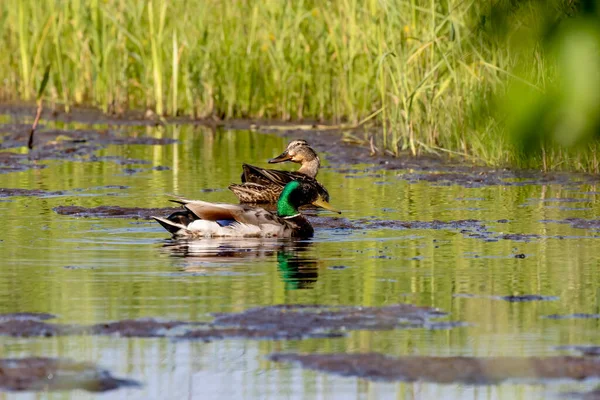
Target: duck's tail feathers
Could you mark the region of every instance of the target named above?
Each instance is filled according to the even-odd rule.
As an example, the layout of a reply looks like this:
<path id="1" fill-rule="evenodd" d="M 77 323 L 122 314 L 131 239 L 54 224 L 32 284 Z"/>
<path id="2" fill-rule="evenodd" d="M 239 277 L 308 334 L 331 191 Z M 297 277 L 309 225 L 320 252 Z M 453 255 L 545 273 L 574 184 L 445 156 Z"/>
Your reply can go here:
<path id="1" fill-rule="evenodd" d="M 155 220 L 169 232 L 174 235 L 181 231 L 182 230 L 187 230 L 187 227 L 181 224 L 174 222 L 171 221 L 165 218 L 153 216 L 151 217 Z"/>
<path id="2" fill-rule="evenodd" d="M 188 200 L 182 197 L 174 196 L 170 196 L 173 197 L 169 199 L 169 201 L 182 205 L 184 205 L 192 201 L 190 200 Z"/>

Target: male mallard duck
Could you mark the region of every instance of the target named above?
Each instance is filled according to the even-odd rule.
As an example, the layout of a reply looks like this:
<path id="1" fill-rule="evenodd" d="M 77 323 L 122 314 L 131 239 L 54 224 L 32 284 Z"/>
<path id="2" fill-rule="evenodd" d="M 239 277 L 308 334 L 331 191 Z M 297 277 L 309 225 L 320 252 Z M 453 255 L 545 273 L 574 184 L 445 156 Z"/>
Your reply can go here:
<path id="1" fill-rule="evenodd" d="M 318 172 L 320 165 L 320 160 L 317 154 L 308 144 L 305 140 L 295 140 L 289 143 L 285 151 L 278 156 L 268 161 L 270 163 L 278 163 L 286 161 L 296 162 L 301 164 L 300 169 L 296 172 L 260 168 L 253 165 L 243 164 L 242 184 L 233 184 L 228 187 L 239 199 L 243 203 L 276 203 L 285 185 L 292 180 L 301 180 L 309 182 L 315 186 L 322 196 L 324 200 L 329 201 L 329 193 L 315 178 Z"/>
<path id="2" fill-rule="evenodd" d="M 173 213 L 168 218 L 152 217 L 175 237 L 191 238 L 208 237 L 292 237 L 307 238 L 312 236 L 314 231 L 310 223 L 298 210 L 300 206 L 310 204 L 340 213 L 331 206 L 323 197 L 315 185 L 302 180 L 296 180 L 286 184 L 277 203 L 277 212 L 275 213 L 256 207 L 180 199 L 174 201 L 181 203 L 186 210 Z"/>

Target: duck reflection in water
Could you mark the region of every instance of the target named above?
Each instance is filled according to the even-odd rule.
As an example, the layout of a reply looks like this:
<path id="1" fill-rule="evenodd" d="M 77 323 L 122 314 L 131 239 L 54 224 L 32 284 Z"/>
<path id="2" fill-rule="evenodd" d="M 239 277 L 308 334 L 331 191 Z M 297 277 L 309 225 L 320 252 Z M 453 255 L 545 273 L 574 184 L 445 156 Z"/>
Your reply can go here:
<path id="1" fill-rule="evenodd" d="M 285 290 L 308 289 L 312 289 L 318 278 L 318 261 L 304 254 L 311 244 L 310 242 L 297 242 L 293 249 L 280 248 L 277 252 L 277 259 L 278 269 L 281 278 L 285 285 Z"/>
<path id="2" fill-rule="evenodd" d="M 268 240 L 257 238 L 250 238 L 242 240 L 214 239 L 209 240 L 169 241 L 163 247 L 171 256 L 183 258 L 186 265 L 181 269 L 185 272 L 203 274 L 231 273 L 231 266 L 242 265 L 261 259 L 266 259 L 272 257 L 276 258 L 279 275 L 284 283 L 286 290 L 311 289 L 318 279 L 318 268 L 319 262 L 308 254 L 312 245 L 310 241 L 287 240 Z"/>

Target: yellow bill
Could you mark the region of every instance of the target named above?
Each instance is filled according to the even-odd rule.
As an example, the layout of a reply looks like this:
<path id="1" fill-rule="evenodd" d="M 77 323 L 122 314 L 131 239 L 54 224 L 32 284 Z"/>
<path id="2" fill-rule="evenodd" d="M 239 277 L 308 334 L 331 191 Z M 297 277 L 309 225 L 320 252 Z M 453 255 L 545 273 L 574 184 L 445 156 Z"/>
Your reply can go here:
<path id="1" fill-rule="evenodd" d="M 332 206 L 320 196 L 319 196 L 316 200 L 312 202 L 313 205 L 335 212 L 339 214 L 342 212 L 336 209 Z"/>

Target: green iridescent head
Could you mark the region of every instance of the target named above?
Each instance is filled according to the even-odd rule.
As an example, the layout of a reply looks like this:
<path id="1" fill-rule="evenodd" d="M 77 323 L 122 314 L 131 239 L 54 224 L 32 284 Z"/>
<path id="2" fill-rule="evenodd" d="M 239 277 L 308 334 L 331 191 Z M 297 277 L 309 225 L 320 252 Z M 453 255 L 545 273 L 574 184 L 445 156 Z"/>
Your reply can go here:
<path id="1" fill-rule="evenodd" d="M 291 217 L 299 214 L 298 207 L 305 205 L 310 204 L 339 213 L 342 213 L 335 209 L 325 200 L 315 184 L 308 181 L 303 181 L 295 180 L 286 184 L 279 198 L 277 205 L 277 214 L 281 217 Z"/>

